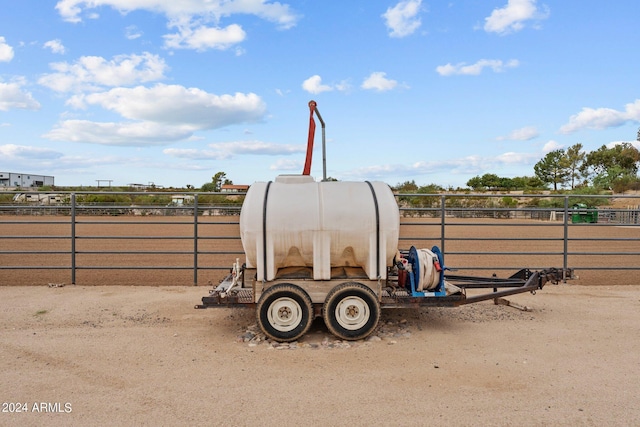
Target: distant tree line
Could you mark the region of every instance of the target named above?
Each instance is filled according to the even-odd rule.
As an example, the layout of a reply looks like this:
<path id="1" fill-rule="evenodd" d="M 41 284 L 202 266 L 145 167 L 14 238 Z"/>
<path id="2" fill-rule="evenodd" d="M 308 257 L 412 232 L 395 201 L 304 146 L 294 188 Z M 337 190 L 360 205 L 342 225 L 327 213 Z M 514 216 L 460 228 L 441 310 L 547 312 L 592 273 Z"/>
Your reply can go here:
<path id="1" fill-rule="evenodd" d="M 523 190 L 539 190 L 547 188 L 545 182 L 536 176 L 530 177 L 526 176 L 510 178 L 506 177 L 500 177 L 495 174 L 488 173 L 481 176 L 474 177 L 469 180 L 466 185 L 475 191 L 495 191 L 500 190 L 504 191 Z"/>
<path id="2" fill-rule="evenodd" d="M 560 149 L 549 152 L 539 161 L 534 166 L 534 176 L 527 176 L 512 178 L 501 177 L 490 173 L 474 177 L 467 181 L 467 186 L 475 191 L 500 190 L 506 191 L 515 190 L 532 190 L 547 189 L 551 186 L 554 191 L 561 189 L 591 188 L 595 190 L 610 190 L 617 192 L 640 189 L 640 181 L 638 174 L 640 159 L 640 151 L 630 143 L 624 142 L 609 148 L 604 145 L 594 151 L 584 153 L 582 144 L 578 143 L 566 149 Z"/>
<path id="3" fill-rule="evenodd" d="M 640 159 L 640 151 L 630 143 L 624 142 L 609 148 L 603 144 L 599 149 L 587 153 L 582 150 L 582 144 L 575 144 L 566 150 L 562 149 L 551 151 L 534 166 L 535 175 L 555 190 L 560 187 L 574 189 L 578 187 L 592 187 L 598 189 L 605 189 L 620 192 L 630 189 L 640 189 L 640 181 L 637 176 Z"/>

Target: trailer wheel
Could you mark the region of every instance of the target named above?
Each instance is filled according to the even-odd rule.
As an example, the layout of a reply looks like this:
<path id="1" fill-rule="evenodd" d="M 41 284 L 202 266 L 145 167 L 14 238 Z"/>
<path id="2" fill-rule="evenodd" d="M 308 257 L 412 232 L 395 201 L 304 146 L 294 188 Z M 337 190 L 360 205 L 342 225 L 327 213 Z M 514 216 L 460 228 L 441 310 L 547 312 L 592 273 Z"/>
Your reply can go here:
<path id="1" fill-rule="evenodd" d="M 373 332 L 378 323 L 380 315 L 380 306 L 375 295 L 371 289 L 359 283 L 344 283 L 333 288 L 327 296 L 324 306 L 323 315 L 326 326 L 332 334 L 344 340 L 358 340 L 366 337 Z"/>
<path id="2" fill-rule="evenodd" d="M 307 293 L 299 287 L 291 284 L 280 284 L 271 287 L 261 295 L 257 305 L 257 321 L 262 331 L 270 338 L 280 342 L 288 342 L 297 340 L 308 331 L 312 322 L 313 309 L 311 300 Z"/>

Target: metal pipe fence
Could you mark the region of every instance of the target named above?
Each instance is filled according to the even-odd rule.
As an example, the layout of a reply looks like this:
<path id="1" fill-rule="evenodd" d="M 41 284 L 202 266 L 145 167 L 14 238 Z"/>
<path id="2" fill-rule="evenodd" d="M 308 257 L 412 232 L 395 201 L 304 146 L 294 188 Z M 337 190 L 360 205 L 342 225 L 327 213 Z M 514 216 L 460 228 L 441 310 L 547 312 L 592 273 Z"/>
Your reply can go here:
<path id="1" fill-rule="evenodd" d="M 244 193 L 185 193 L 178 196 L 161 192 L 33 192 L 23 193 L 0 191 L 0 284 L 28 284 L 49 276 L 75 284 L 128 283 L 149 280 L 151 271 L 163 273 L 154 283 L 164 283 L 162 278 L 180 283 L 202 284 L 205 271 L 227 270 L 235 260 L 244 258 L 239 232 L 239 213 Z M 440 246 L 447 259 L 447 265 L 465 271 L 537 269 L 552 267 L 582 271 L 640 271 L 640 206 L 635 205 L 633 196 L 615 196 L 619 201 L 628 198 L 630 204 L 622 208 L 600 207 L 613 196 L 471 194 L 397 194 L 400 216 L 400 248 Z"/>

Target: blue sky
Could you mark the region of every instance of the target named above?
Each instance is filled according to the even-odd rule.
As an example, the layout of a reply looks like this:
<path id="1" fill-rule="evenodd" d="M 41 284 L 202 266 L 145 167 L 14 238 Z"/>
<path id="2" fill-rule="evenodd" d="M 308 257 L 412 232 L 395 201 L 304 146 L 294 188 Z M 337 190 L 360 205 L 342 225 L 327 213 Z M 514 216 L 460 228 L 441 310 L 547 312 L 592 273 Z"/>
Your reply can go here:
<path id="1" fill-rule="evenodd" d="M 635 0 L 599 1 L 472 0 L 450 1 L 388 1 L 374 0 L 273 2 L 264 0 L 20 0 L 0 0 L 0 171 L 53 175 L 58 186 L 97 185 L 96 180 L 112 180 L 112 186 L 139 183 L 169 187 L 200 186 L 221 170 L 237 185 L 269 180 L 282 173 L 301 173 L 304 164 L 310 100 L 315 100 L 327 126 L 327 175 L 342 180 L 381 180 L 393 185 L 410 179 L 421 185 L 464 186 L 468 179 L 488 172 L 508 177 L 533 175 L 533 165 L 551 150 L 582 143 L 587 151 L 624 141 L 635 143 L 640 120 L 639 2 Z M 320 126 L 317 128 L 312 176 L 322 178 Z"/>

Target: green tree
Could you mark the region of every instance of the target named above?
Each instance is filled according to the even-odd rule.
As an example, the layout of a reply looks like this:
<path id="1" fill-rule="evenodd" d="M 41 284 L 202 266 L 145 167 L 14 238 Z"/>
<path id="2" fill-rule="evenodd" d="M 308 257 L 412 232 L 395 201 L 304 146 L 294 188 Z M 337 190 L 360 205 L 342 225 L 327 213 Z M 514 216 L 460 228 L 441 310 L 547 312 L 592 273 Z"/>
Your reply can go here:
<path id="1" fill-rule="evenodd" d="M 501 177 L 499 185 L 500 189 L 504 190 L 509 191 L 515 188 L 515 184 L 512 178 L 505 177 Z"/>
<path id="2" fill-rule="evenodd" d="M 525 187 L 523 188 L 538 189 L 545 189 L 547 188 L 546 183 L 541 180 L 536 176 L 531 176 L 533 177 L 524 177 L 526 181 L 525 182 Z"/>
<path id="3" fill-rule="evenodd" d="M 401 184 L 397 184 L 393 189 L 395 191 L 399 193 L 413 193 L 417 192 L 418 188 L 417 183 L 416 185 L 415 180 L 411 180 L 413 181 L 405 181 L 405 182 Z"/>
<path id="4" fill-rule="evenodd" d="M 442 191 L 442 187 L 435 184 L 431 184 L 418 187 L 414 180 L 410 181 L 406 181 L 402 184 L 398 184 L 392 188 L 393 191 L 400 194 L 437 194 Z M 434 202 L 438 199 L 434 197 L 416 196 L 399 196 L 397 200 L 405 206 L 420 208 L 421 207 L 431 207 Z"/>
<path id="5" fill-rule="evenodd" d="M 484 188 L 482 184 L 482 181 L 480 176 L 475 176 L 467 181 L 466 186 L 476 191 L 483 190 Z"/>
<path id="6" fill-rule="evenodd" d="M 226 173 L 221 171 L 215 174 L 212 178 L 211 182 L 203 184 L 200 191 L 213 192 L 220 192 L 222 183 L 227 184 L 233 183 L 230 180 L 226 179 Z"/>
<path id="7" fill-rule="evenodd" d="M 410 181 L 405 181 L 405 183 L 399 184 L 392 188 L 395 192 L 402 194 L 414 194 L 418 192 L 418 187 L 414 180 Z M 398 199 L 399 202 L 405 205 L 416 206 L 420 205 L 418 197 L 400 196 Z"/>
<path id="8" fill-rule="evenodd" d="M 417 193 L 422 194 L 437 194 L 444 190 L 441 186 L 432 183 L 432 184 L 421 186 L 417 189 Z"/>
<path id="9" fill-rule="evenodd" d="M 562 149 L 558 149 L 547 153 L 544 158 L 534 165 L 535 174 L 542 182 L 546 183 L 553 184 L 554 191 L 557 191 L 559 183 L 561 185 L 566 183 L 569 175 L 569 171 L 565 151 Z"/>
<path id="10" fill-rule="evenodd" d="M 498 175 L 489 173 L 482 175 L 481 179 L 483 186 L 490 190 L 493 189 L 497 189 L 500 187 L 501 179 Z"/>
<path id="11" fill-rule="evenodd" d="M 523 190 L 528 187 L 527 186 L 527 182 L 528 178 L 526 177 L 514 177 L 513 179 L 512 177 L 513 188 L 519 190 Z"/>
<path id="12" fill-rule="evenodd" d="M 609 148 L 604 145 L 597 150 L 587 154 L 582 169 L 583 174 L 592 179 L 594 186 L 605 188 L 612 188 L 617 180 L 621 179 L 636 178 L 638 170 L 638 164 L 640 161 L 640 152 L 631 143 L 625 142 Z"/>
<path id="13" fill-rule="evenodd" d="M 583 175 L 581 171 L 587 155 L 583 152 L 583 148 L 582 144 L 578 143 L 568 148 L 565 154 L 566 159 L 566 163 L 568 170 L 568 180 L 570 181 L 571 189 L 574 189 L 576 185 L 576 180 L 582 177 Z"/>
<path id="14" fill-rule="evenodd" d="M 585 163 L 587 167 L 591 168 L 596 174 L 605 173 L 610 167 L 618 166 L 632 174 L 636 174 L 638 170 L 638 161 L 640 161 L 640 152 L 630 143 L 624 142 L 608 148 L 604 145 L 597 150 L 587 154 Z"/>

